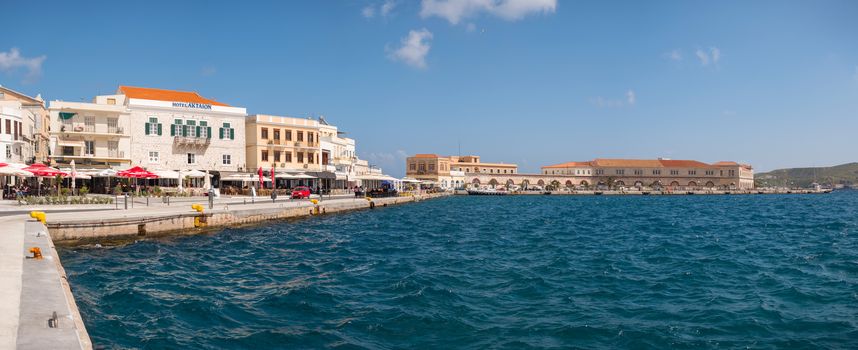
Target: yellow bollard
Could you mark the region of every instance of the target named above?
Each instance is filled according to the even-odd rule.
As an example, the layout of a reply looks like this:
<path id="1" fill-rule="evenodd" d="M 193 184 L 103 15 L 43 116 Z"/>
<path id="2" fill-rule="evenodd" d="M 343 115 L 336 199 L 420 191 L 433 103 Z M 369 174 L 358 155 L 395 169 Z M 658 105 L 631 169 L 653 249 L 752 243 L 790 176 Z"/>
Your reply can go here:
<path id="1" fill-rule="evenodd" d="M 207 225 L 207 221 L 205 216 L 196 216 L 198 217 L 194 217 L 194 227 L 204 227 Z M 204 211 L 204 206 L 200 204 L 192 204 L 191 207 L 192 209 L 198 211 L 196 212 L 203 213 Z"/>
<path id="2" fill-rule="evenodd" d="M 29 258 L 38 259 L 42 259 L 43 257 L 41 251 L 39 247 L 33 247 L 29 249 L 29 252 L 33 254 L 33 256 Z"/>
<path id="3" fill-rule="evenodd" d="M 309 201 L 315 205 L 319 204 L 318 203 L 318 200 L 316 199 L 310 199 L 311 200 Z"/>
<path id="4" fill-rule="evenodd" d="M 192 209 L 197 211 L 201 213 L 204 211 L 204 207 L 200 204 L 192 204 L 191 207 Z"/>
<path id="5" fill-rule="evenodd" d="M 46 223 L 46 216 L 44 212 L 40 211 L 31 211 L 30 213 L 30 217 L 35 219 L 44 224 Z"/>

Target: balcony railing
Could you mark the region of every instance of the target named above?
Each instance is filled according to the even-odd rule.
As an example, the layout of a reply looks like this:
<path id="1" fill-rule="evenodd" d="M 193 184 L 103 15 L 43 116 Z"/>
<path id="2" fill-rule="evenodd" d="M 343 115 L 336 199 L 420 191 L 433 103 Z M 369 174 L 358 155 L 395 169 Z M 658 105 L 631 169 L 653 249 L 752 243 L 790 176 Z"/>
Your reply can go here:
<path id="1" fill-rule="evenodd" d="M 206 146 L 210 144 L 210 138 L 193 137 L 179 136 L 174 136 L 174 143 L 179 145 L 200 146 Z"/>

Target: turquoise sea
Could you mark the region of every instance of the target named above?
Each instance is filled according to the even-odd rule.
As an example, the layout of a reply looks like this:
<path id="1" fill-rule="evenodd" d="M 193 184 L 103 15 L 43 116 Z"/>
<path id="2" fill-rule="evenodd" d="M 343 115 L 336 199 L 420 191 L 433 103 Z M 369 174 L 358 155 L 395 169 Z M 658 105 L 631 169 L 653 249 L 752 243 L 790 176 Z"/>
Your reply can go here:
<path id="1" fill-rule="evenodd" d="M 342 349 L 516 349 L 539 348 L 564 349 L 854 349 L 858 348 L 858 192 L 843 191 L 825 195 L 675 196 L 562 196 L 452 197 L 399 206 L 274 223 L 250 228 L 226 229 L 206 235 L 148 240 L 115 247 L 73 247 L 60 251 L 74 293 L 93 341 L 102 348 L 199 349 L 337 348 Z"/>

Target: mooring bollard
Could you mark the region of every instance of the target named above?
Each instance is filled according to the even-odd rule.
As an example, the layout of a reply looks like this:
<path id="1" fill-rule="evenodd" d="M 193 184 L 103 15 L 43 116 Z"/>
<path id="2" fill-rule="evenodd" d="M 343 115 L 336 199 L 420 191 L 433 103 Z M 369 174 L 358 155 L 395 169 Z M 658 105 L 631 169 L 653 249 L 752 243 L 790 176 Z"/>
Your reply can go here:
<path id="1" fill-rule="evenodd" d="M 128 196 L 126 193 L 124 196 L 124 209 L 127 210 L 128 208 Z"/>
<path id="2" fill-rule="evenodd" d="M 146 201 L 146 205 L 148 208 L 149 204 L 149 197 L 147 194 Z"/>

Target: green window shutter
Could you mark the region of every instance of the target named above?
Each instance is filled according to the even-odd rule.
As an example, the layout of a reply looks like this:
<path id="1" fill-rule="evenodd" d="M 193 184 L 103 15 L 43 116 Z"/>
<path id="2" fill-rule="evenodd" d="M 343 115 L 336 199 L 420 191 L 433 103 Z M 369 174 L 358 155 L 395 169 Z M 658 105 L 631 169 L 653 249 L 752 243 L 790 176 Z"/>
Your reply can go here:
<path id="1" fill-rule="evenodd" d="M 234 140 L 234 129 L 229 129 L 229 138 L 232 140 Z"/>
<path id="2" fill-rule="evenodd" d="M 210 139 L 211 139 L 212 134 L 211 129 L 212 128 L 207 126 L 206 129 L 207 127 L 207 138 Z"/>
<path id="3" fill-rule="evenodd" d="M 219 138 L 222 139 L 224 138 L 224 128 L 219 128 Z"/>
<path id="4" fill-rule="evenodd" d="M 207 126 L 207 121 L 200 121 L 200 126 Z"/>
<path id="5" fill-rule="evenodd" d="M 170 136 L 176 136 L 176 129 L 177 125 L 173 124 L 172 123 L 170 130 Z"/>
<path id="6" fill-rule="evenodd" d="M 145 135 L 150 135 L 150 123 L 146 122 L 148 123 L 145 123 Z"/>
<path id="7" fill-rule="evenodd" d="M 157 125 L 157 133 L 160 137 L 162 134 L 162 125 L 163 124 L 159 123 Z"/>
<path id="8" fill-rule="evenodd" d="M 188 126 L 186 125 L 185 124 L 182 128 L 182 136 L 188 137 L 186 136 L 188 136 Z"/>
<path id="9" fill-rule="evenodd" d="M 201 133 L 201 128 L 200 126 L 196 126 L 195 129 L 195 137 L 200 137 Z"/>
<path id="10" fill-rule="evenodd" d="M 182 125 L 182 120 L 180 119 L 175 119 L 174 122 L 174 124 L 178 125 Z"/>

